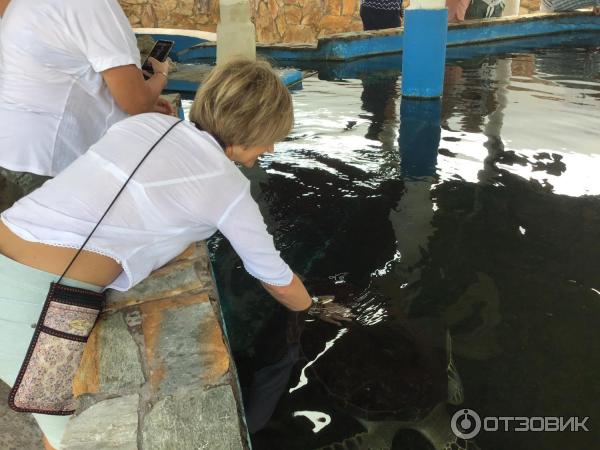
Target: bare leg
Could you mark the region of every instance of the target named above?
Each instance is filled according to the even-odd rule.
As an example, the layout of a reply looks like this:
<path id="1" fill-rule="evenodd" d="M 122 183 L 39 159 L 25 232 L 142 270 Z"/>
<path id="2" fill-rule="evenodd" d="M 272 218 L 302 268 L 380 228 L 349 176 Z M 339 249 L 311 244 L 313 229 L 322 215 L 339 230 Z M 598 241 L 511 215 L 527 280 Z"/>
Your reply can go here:
<path id="1" fill-rule="evenodd" d="M 46 450 L 55 450 L 54 447 L 52 447 L 45 436 L 44 436 L 43 440 L 44 448 Z"/>
<path id="2" fill-rule="evenodd" d="M 0 17 L 3 16 L 4 12 L 10 1 L 11 0 L 0 0 Z"/>

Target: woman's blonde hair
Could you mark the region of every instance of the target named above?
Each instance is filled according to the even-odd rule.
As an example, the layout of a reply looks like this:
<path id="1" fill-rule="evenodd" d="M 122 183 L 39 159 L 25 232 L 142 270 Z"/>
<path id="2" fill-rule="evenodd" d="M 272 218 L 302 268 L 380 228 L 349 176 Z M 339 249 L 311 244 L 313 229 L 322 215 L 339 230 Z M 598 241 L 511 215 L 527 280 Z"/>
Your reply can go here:
<path id="1" fill-rule="evenodd" d="M 202 129 L 212 134 L 226 145 L 240 145 L 251 146 L 272 144 L 285 138 L 293 126 L 293 109 L 291 96 L 287 88 L 268 62 L 260 59 L 256 61 L 240 58 L 214 68 L 204 80 L 197 93 L 190 112 L 190 120 Z"/>

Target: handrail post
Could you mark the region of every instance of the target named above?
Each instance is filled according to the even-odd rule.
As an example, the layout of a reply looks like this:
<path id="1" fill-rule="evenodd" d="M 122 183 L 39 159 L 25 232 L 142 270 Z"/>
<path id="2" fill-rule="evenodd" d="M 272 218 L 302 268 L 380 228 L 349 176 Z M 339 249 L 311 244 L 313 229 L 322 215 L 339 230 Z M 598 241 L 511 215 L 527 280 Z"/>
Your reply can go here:
<path id="1" fill-rule="evenodd" d="M 402 70 L 402 96 L 414 98 L 432 99 L 439 98 L 443 95 L 444 74 L 446 51 L 448 15 L 444 0 L 412 0 L 410 6 L 405 12 Z"/>
<path id="2" fill-rule="evenodd" d="M 249 58 L 253 60 L 256 58 L 256 42 L 255 27 L 251 20 L 250 4 L 248 0 L 220 0 L 220 20 L 217 26 L 217 65 L 222 64 L 235 57 L 239 56 Z"/>

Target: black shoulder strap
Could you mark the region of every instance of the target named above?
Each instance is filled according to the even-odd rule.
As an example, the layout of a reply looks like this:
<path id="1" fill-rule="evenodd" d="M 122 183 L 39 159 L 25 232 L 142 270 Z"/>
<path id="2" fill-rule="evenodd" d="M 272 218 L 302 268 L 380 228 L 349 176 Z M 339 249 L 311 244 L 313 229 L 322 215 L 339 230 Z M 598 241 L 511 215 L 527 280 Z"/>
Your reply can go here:
<path id="1" fill-rule="evenodd" d="M 135 174 L 139 168 L 149 155 L 152 151 L 173 128 L 183 121 L 183 118 L 171 126 L 155 143 L 148 151 L 146 154 L 138 164 L 129 177 L 119 191 L 95 226 L 90 233 L 82 245 L 74 256 L 69 264 L 57 282 L 57 284 L 61 284 L 60 283 L 79 255 L 83 250 L 85 246 L 92 236 L 98 227 L 110 210 L 129 182 Z"/>

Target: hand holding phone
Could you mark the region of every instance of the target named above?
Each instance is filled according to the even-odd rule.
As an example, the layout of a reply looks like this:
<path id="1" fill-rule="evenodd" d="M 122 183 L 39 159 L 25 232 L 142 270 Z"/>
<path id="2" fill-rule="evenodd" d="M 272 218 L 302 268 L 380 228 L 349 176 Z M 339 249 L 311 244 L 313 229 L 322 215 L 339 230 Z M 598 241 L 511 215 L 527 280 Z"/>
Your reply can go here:
<path id="1" fill-rule="evenodd" d="M 144 78 L 147 79 L 154 74 L 154 69 L 151 62 L 150 63 L 150 58 L 153 58 L 160 62 L 165 62 L 174 44 L 174 41 L 162 40 L 158 40 L 155 44 L 150 53 L 144 62 L 142 66 L 142 71 L 144 74 Z"/>

